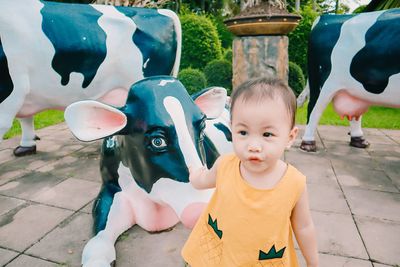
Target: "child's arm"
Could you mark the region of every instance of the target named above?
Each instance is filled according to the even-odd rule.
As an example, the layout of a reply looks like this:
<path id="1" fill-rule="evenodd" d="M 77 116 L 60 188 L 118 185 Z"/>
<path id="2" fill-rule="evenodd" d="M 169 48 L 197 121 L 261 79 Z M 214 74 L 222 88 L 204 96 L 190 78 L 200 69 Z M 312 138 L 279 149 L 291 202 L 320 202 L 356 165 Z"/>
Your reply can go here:
<path id="1" fill-rule="evenodd" d="M 307 264 L 307 267 L 318 267 L 319 265 L 316 235 L 314 225 L 311 216 L 310 212 L 308 198 L 307 189 L 306 187 L 295 207 L 292 213 L 291 217 L 291 221 L 292 225 L 298 244 Z"/>
<path id="2" fill-rule="evenodd" d="M 218 158 L 215 162 L 213 166 L 209 169 L 208 170 L 206 166 L 204 166 L 198 169 L 194 169 L 190 167 L 189 168 L 190 175 L 189 176 L 189 180 L 195 189 L 203 189 L 214 188 L 216 185 L 217 168 L 219 164 L 220 158 Z"/>

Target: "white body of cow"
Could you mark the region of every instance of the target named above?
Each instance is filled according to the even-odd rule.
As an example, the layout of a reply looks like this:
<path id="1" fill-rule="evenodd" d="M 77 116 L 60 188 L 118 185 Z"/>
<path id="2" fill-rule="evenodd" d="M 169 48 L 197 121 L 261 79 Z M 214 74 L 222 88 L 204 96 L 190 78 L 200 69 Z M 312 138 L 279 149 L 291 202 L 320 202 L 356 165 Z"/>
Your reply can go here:
<path id="1" fill-rule="evenodd" d="M 0 1 L 0 33 L 1 43 L 8 62 L 8 68 L 14 87 L 11 94 L 0 104 L 0 137 L 2 137 L 11 126 L 14 117 L 20 118 L 22 133 L 21 146 L 27 147 L 35 145 L 35 137 L 32 116 L 40 111 L 48 109 L 63 109 L 70 104 L 78 100 L 93 99 L 119 106 L 125 103 L 128 90 L 134 82 L 144 78 L 142 68 L 146 64 L 138 47 L 131 41 L 137 27 L 133 21 L 112 6 L 90 5 L 103 14 L 97 22 L 107 35 L 106 43 L 107 51 L 106 57 L 98 69 L 96 75 L 87 88 L 82 88 L 83 75 L 79 73 L 71 73 L 69 83 L 64 86 L 60 84 L 61 77 L 52 67 L 52 61 L 56 50 L 42 29 L 42 17 L 40 12 L 43 6 L 42 2 L 35 0 L 15 0 L 13 1 Z M 171 10 L 159 10 L 160 15 L 169 16 L 174 22 L 177 39 L 177 48 L 175 64 L 170 74 L 176 76 L 179 68 L 181 45 L 181 32 L 179 19 Z"/>
<path id="2" fill-rule="evenodd" d="M 390 76 L 386 88 L 379 94 L 368 92 L 363 86 L 363 84 L 356 80 L 350 73 L 350 66 L 354 57 L 366 44 L 365 37 L 368 31 L 385 11 L 380 12 L 371 12 L 360 14 L 348 19 L 341 25 L 339 37 L 332 51 L 330 59 L 331 66 L 331 70 L 322 87 L 314 90 L 320 90 L 319 96 L 311 112 L 309 107 L 309 120 L 303 138 L 303 142 L 314 141 L 315 131 L 322 113 L 331 100 L 335 110 L 342 117 L 348 117 L 351 127 L 351 137 L 363 137 L 361 125 L 361 115 L 366 112 L 370 105 L 379 105 L 400 108 L 400 73 L 396 73 Z M 323 27 L 327 25 L 327 22 L 322 22 L 317 20 L 314 24 L 313 27 L 320 23 L 321 32 L 327 35 L 332 33 L 327 31 L 323 32 Z M 322 70 L 321 65 L 315 64 L 315 72 Z M 376 53 L 390 53 L 390 51 L 376 51 Z M 318 79 L 322 79 L 320 74 L 316 74 Z M 309 69 L 314 64 L 309 62 Z M 392 46 L 398 46 L 398 43 L 393 43 Z M 317 63 L 319 56 L 315 55 Z M 397 39 L 400 41 L 400 35 Z M 311 95 L 313 94 L 313 90 L 311 90 Z M 309 70 L 310 75 L 312 75 L 311 71 Z M 313 54 L 313 51 L 308 52 Z"/>

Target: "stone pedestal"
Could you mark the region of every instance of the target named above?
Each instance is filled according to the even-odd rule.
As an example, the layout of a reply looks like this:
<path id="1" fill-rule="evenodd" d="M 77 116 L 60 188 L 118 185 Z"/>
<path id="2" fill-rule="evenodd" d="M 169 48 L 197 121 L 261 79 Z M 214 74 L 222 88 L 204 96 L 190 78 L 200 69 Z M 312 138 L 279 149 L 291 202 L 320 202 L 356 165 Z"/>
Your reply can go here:
<path id="1" fill-rule="evenodd" d="M 284 35 L 280 35 L 276 36 L 249 36 L 235 37 L 233 44 L 233 90 L 245 81 L 251 78 L 254 78 L 266 76 L 280 78 L 286 81 L 288 80 L 288 37 Z"/>

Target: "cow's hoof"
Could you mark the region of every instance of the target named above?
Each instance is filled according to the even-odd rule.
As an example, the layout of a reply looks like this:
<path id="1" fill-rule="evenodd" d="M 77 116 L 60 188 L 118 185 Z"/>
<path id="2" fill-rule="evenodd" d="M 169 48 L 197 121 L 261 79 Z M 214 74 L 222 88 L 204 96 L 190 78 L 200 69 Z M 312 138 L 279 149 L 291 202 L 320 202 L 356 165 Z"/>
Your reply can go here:
<path id="1" fill-rule="evenodd" d="M 19 146 L 13 150 L 13 154 L 17 157 L 20 157 L 28 155 L 36 154 L 36 146 L 27 147 Z"/>
<path id="2" fill-rule="evenodd" d="M 35 135 L 34 139 L 35 141 L 40 140 L 41 140 L 39 136 Z"/>
<path id="3" fill-rule="evenodd" d="M 303 140 L 300 146 L 300 149 L 307 152 L 316 152 L 316 141 L 305 141 Z"/>
<path id="4" fill-rule="evenodd" d="M 362 136 L 360 137 L 351 137 L 350 143 L 350 147 L 351 146 L 358 148 L 365 148 L 369 147 L 370 143 Z"/>

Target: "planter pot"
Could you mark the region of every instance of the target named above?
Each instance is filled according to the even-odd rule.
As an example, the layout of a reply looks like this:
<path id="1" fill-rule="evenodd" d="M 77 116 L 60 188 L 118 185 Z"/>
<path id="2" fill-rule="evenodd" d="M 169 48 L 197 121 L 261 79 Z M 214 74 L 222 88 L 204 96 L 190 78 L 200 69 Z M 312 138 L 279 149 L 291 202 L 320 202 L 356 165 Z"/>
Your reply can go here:
<path id="1" fill-rule="evenodd" d="M 268 15 L 255 15 L 239 17 L 235 17 L 230 19 L 225 20 L 224 22 L 230 31 L 237 36 L 244 36 L 267 35 L 285 35 L 289 33 L 295 29 L 301 19 L 301 16 L 294 14 L 270 14 Z"/>

